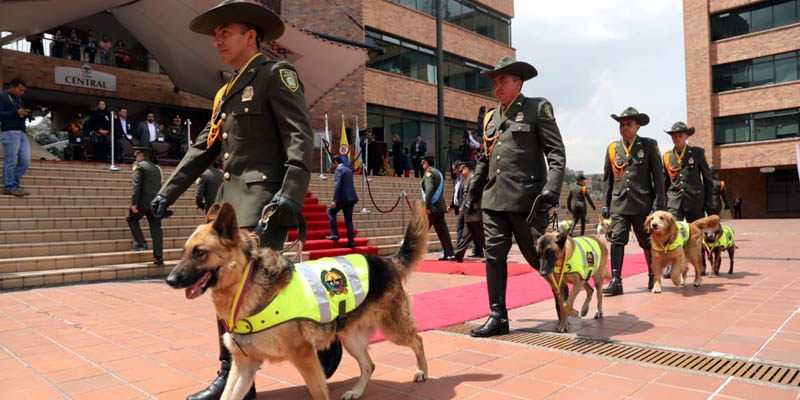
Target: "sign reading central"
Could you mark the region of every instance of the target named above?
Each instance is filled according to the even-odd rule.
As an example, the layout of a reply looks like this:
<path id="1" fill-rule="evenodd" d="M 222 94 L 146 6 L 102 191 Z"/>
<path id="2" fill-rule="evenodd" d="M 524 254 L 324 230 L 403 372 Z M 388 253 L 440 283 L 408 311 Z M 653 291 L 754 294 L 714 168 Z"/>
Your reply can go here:
<path id="1" fill-rule="evenodd" d="M 112 91 L 116 91 L 116 76 L 107 73 L 96 71 L 88 64 L 84 64 L 80 68 L 59 66 L 55 67 L 55 83 L 58 84 L 93 89 Z"/>

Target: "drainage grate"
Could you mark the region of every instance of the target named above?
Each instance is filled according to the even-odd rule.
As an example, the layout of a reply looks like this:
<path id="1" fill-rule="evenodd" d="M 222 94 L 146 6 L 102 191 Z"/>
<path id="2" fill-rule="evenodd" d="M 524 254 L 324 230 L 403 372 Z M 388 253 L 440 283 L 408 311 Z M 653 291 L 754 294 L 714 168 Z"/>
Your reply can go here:
<path id="1" fill-rule="evenodd" d="M 712 356 L 646 347 L 596 339 L 578 338 L 524 329 L 517 329 L 506 335 L 492 337 L 497 340 L 583 354 L 645 363 L 698 372 L 702 372 L 789 386 L 800 389 L 800 369 L 791 367 L 739 360 L 733 358 Z M 465 323 L 442 328 L 441 331 L 466 335 L 477 326 Z"/>

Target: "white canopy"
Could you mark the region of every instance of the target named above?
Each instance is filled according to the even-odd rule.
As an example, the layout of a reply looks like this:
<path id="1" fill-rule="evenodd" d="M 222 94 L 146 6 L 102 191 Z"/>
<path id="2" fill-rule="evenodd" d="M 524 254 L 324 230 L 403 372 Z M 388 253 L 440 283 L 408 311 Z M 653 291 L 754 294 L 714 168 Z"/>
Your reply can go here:
<path id="1" fill-rule="evenodd" d="M 70 22 L 107 10 L 145 47 L 166 71 L 176 86 L 182 90 L 211 98 L 223 83 L 222 72 L 232 70 L 222 63 L 213 46 L 212 38 L 192 32 L 187 28 L 191 19 L 208 9 L 217 5 L 220 0 L 69 0 L 17 0 L 2 2 L 0 14 L 0 28 L 13 33 L 3 41 L 49 30 L 59 26 L 69 26 Z M 279 46 L 290 51 L 284 56 L 294 64 L 304 85 L 308 104 L 312 105 L 324 94 L 350 73 L 366 62 L 367 55 L 365 50 L 328 41 L 313 36 L 286 22 L 286 30 L 283 36 L 276 41 Z"/>

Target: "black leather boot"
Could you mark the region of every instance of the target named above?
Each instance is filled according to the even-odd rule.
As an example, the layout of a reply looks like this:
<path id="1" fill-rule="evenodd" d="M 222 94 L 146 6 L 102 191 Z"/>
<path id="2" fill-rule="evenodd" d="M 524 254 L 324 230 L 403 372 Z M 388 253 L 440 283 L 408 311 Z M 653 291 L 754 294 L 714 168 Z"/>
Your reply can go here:
<path id="1" fill-rule="evenodd" d="M 490 262 L 486 261 L 486 266 L 487 288 L 491 312 L 487 320 L 482 326 L 471 331 L 471 336 L 476 337 L 487 337 L 509 333 L 509 325 L 507 312 L 505 302 L 505 298 L 507 278 L 507 266 L 506 262 Z"/>
<path id="2" fill-rule="evenodd" d="M 648 290 L 652 289 L 654 285 L 654 274 L 651 267 L 651 250 L 649 249 L 644 249 L 644 251 L 646 263 L 648 267 Z"/>
<path id="3" fill-rule="evenodd" d="M 320 351 L 317 354 L 319 360 L 323 368 L 326 378 L 330 378 L 334 374 L 340 363 L 342 355 L 342 344 L 338 337 L 333 341 L 328 349 Z"/>
<path id="4" fill-rule="evenodd" d="M 701 255 L 702 253 L 702 276 L 707 276 L 707 272 L 706 270 L 707 266 L 706 259 L 706 250 L 704 245 L 702 248 Z"/>
<path id="5" fill-rule="evenodd" d="M 612 278 L 607 287 L 603 289 L 603 294 L 612 296 L 623 294 L 623 289 L 621 275 L 622 267 L 624 256 L 624 245 L 612 244 L 610 251 Z"/>
<path id="6" fill-rule="evenodd" d="M 667 266 L 667 267 L 663 274 L 663 278 L 666 279 L 670 279 L 673 267 L 671 264 Z"/>
<path id="7" fill-rule="evenodd" d="M 231 362 L 227 360 L 223 360 L 221 363 L 220 369 L 217 376 L 207 388 L 201 391 L 191 395 L 186 398 L 188 400 L 218 400 L 220 399 L 226 385 L 231 366 Z M 248 400 L 256 399 L 256 392 L 254 384 L 253 385 L 243 399 Z"/>

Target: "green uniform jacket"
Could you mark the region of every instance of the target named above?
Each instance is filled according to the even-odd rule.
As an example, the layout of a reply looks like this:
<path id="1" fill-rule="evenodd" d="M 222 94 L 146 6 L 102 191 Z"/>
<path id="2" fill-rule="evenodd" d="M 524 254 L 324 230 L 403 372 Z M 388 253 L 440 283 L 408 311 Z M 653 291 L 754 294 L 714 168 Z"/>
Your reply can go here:
<path id="1" fill-rule="evenodd" d="M 465 211 L 464 216 L 465 222 L 482 222 L 482 213 L 480 207 L 480 199 L 477 201 L 472 203 L 472 207 L 474 211 Z M 470 177 L 463 182 L 462 186 L 464 193 L 468 193 L 470 189 L 475 183 L 475 176 L 473 172 Z"/>
<path id="2" fill-rule="evenodd" d="M 609 207 L 612 214 L 631 215 L 648 215 L 655 204 L 662 210 L 666 204 L 663 167 L 657 141 L 653 139 L 637 136 L 631 150 L 630 156 L 626 157 L 623 139 L 617 140 L 616 157 L 618 164 L 624 161 L 628 162 L 619 180 L 614 176 L 611 165 L 607 148 L 605 159 L 603 186 L 603 198 L 605 207 Z"/>
<path id="3" fill-rule="evenodd" d="M 686 145 L 682 163 L 678 164 L 674 149 L 666 153 L 664 157 L 668 154 L 671 168 L 679 168 L 677 177 L 672 181 L 665 168 L 665 187 L 667 195 L 667 207 L 671 209 L 694 209 L 700 212 L 711 208 L 712 202 L 712 177 L 706 160 L 704 148 Z"/>
<path id="4" fill-rule="evenodd" d="M 132 186 L 131 205 L 136 205 L 141 213 L 150 210 L 151 206 L 151 202 L 155 197 L 161 186 L 162 176 L 162 172 L 160 168 L 148 160 L 142 160 L 134 163 L 132 167 Z"/>
<path id="5" fill-rule="evenodd" d="M 165 132 L 165 137 L 168 141 L 173 142 L 177 142 L 181 141 L 182 126 L 173 124 L 168 127 Z"/>
<path id="6" fill-rule="evenodd" d="M 446 212 L 447 207 L 444 199 L 445 195 L 443 186 L 438 198 L 435 202 L 432 201 L 438 188 L 442 182 L 443 176 L 439 170 L 431 166 L 427 171 L 425 171 L 421 185 L 425 195 L 426 208 L 434 212 Z"/>
<path id="7" fill-rule="evenodd" d="M 712 178 L 713 191 L 712 196 L 712 208 L 718 210 L 722 210 L 722 203 L 724 203 L 724 208 L 729 209 L 730 200 L 728 194 L 727 187 L 723 187 L 724 181 Z"/>
<path id="8" fill-rule="evenodd" d="M 529 213 L 535 198 L 544 189 L 560 194 L 564 176 L 566 161 L 564 145 L 549 102 L 542 98 L 526 98 L 521 94 L 510 107 L 503 117 L 500 112 L 501 106 L 497 107 L 486 127 L 486 134 L 488 138 L 497 137 L 491 156 L 485 153 L 479 158 L 467 199 L 481 199 L 481 208 L 489 210 L 522 213 Z"/>
<path id="9" fill-rule="evenodd" d="M 229 201 L 235 207 L 240 228 L 256 226 L 263 207 L 276 195 L 287 197 L 302 206 L 309 183 L 313 140 L 303 88 L 292 65 L 284 59 L 268 60 L 260 54 L 250 64 L 231 88 L 228 95 L 223 97 L 218 115 L 212 116 L 212 121 L 222 120 L 221 134 L 209 149 L 207 143 L 211 120 L 200 133 L 195 143 L 189 150 L 160 191 L 172 204 L 219 155 L 223 155 L 223 183 L 216 200 L 220 203 Z M 292 226 L 296 221 L 275 221 L 282 225 Z"/>
<path id="10" fill-rule="evenodd" d="M 196 181 L 195 197 L 204 199 L 204 202 L 207 207 L 215 203 L 216 198 L 223 181 L 223 174 L 218 168 L 208 167 Z"/>
<path id="11" fill-rule="evenodd" d="M 573 213 L 585 213 L 587 210 L 586 205 L 586 201 L 588 201 L 592 208 L 595 209 L 593 202 L 587 188 L 586 196 L 583 195 L 583 190 L 585 186 L 575 184 L 571 186 L 569 192 L 567 202 L 569 211 Z"/>

